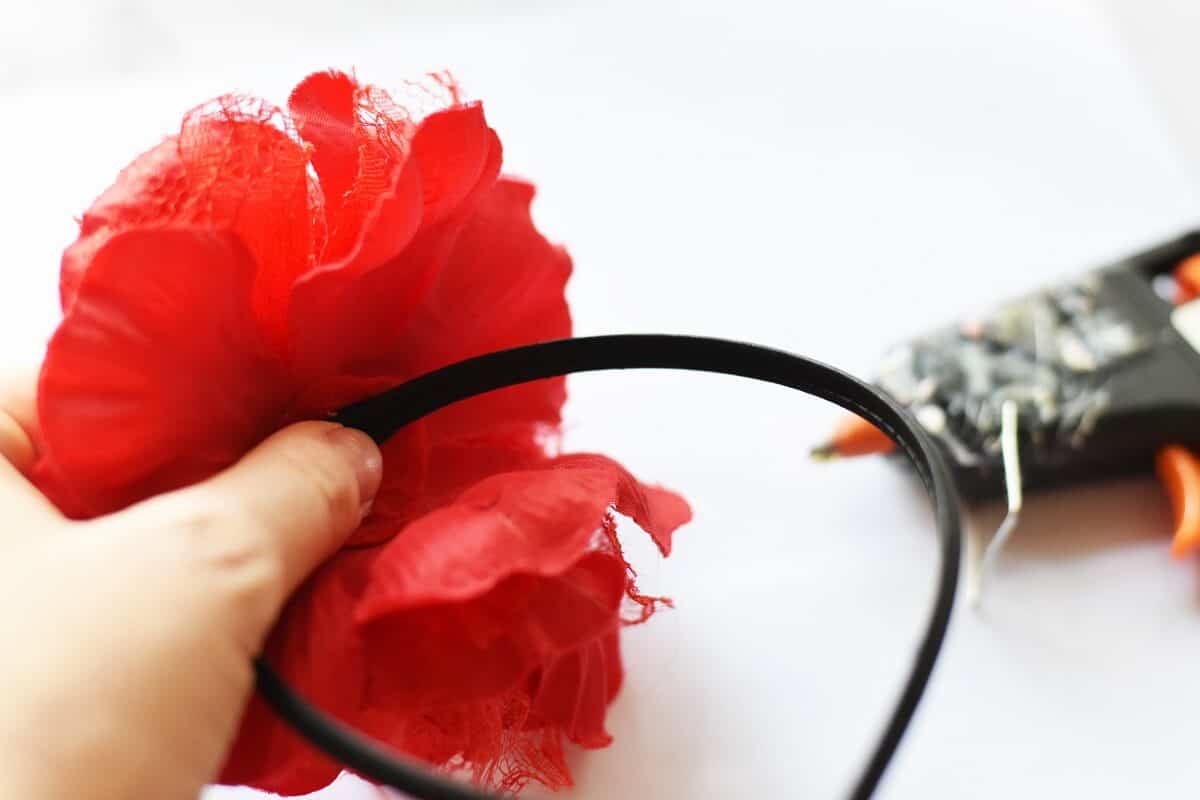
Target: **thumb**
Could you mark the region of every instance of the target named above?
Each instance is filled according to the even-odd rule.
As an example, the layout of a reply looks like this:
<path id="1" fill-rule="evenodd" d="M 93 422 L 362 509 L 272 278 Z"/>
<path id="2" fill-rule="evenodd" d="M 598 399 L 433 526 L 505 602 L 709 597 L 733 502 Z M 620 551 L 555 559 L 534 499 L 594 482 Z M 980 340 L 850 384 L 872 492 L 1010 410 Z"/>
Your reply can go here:
<path id="1" fill-rule="evenodd" d="M 382 455 L 373 441 L 361 431 L 326 422 L 303 422 L 274 434 L 230 469 L 192 490 L 209 493 L 244 514 L 241 533 L 261 545 L 265 555 L 276 560 L 281 568 L 285 599 L 319 563 L 332 554 L 363 521 L 382 479 Z"/>
<path id="2" fill-rule="evenodd" d="M 302 422 L 274 434 L 229 469 L 199 484 L 154 499 L 130 510 L 145 522 L 151 518 L 166 526 L 185 527 L 211 556 L 203 560 L 225 562 L 226 567 L 250 567 L 253 573 L 270 576 L 259 611 L 272 620 L 289 595 L 311 571 L 340 546 L 364 518 L 382 479 L 382 458 L 378 447 L 363 432 L 326 422 Z"/>
<path id="3" fill-rule="evenodd" d="M 361 431 L 325 422 L 303 422 L 274 434 L 230 469 L 186 492 L 205 493 L 220 503 L 229 505 L 240 522 L 236 535 L 245 536 L 280 567 L 284 599 L 357 528 L 367 514 L 382 479 L 382 457 L 376 444 Z"/>

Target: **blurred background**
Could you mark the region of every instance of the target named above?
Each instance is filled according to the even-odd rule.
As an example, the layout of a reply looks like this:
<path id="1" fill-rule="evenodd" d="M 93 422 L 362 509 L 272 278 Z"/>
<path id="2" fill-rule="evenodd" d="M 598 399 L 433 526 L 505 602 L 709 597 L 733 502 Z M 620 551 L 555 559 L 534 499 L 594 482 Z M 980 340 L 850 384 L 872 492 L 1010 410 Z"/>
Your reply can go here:
<path id="1" fill-rule="evenodd" d="M 308 71 L 340 66 L 383 86 L 448 67 L 484 106 L 505 147 L 506 169 L 539 183 L 535 215 L 544 232 L 570 247 L 577 269 L 569 290 L 578 332 L 665 331 L 736 337 L 816 356 L 866 376 L 886 343 L 1196 226 L 1200 210 L 1200 114 L 1194 101 L 1200 12 L 1189 0 L 846 0 L 842 2 L 373 0 L 333 2 L 47 0 L 6 4 L 0 19 L 0 222 L 0 364 L 36 361 L 57 319 L 56 266 L 78 216 L 131 158 L 175 130 L 186 109 L 233 89 L 280 101 Z M 642 548 L 646 588 L 674 595 L 679 608 L 629 635 L 629 682 L 610 715 L 614 746 L 575 758 L 576 798 L 835 797 L 845 790 L 889 709 L 929 602 L 935 554 L 927 507 L 906 475 L 878 462 L 816 467 L 804 455 L 835 416 L 831 408 L 769 388 L 702 376 L 649 374 L 572 378 L 568 446 L 610 451 L 642 475 L 682 489 L 698 510 L 670 562 L 660 565 Z M 1200 701 L 1192 676 L 1200 662 L 1200 572 L 1168 559 L 1169 510 L 1152 482 L 1131 481 L 1035 498 L 999 570 L 985 613 L 959 612 L 943 660 L 880 796 L 953 798 L 1182 796 L 1194 792 Z M 378 796 L 347 779 L 321 796 L 351 798 Z M 986 533 L 998 514 L 984 508 L 973 524 Z M 217 790 L 211 798 L 251 797 L 240 790 Z"/>

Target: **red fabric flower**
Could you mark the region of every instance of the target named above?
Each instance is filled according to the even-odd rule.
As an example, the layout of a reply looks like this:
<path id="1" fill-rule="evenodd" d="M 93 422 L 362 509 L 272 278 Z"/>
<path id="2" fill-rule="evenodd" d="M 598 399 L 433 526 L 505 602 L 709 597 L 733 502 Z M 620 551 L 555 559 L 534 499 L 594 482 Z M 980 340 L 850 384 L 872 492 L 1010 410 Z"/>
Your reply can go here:
<path id="1" fill-rule="evenodd" d="M 563 292 L 571 267 L 567 253 L 545 241 L 530 221 L 531 185 L 499 177 L 502 148 L 478 104 L 464 102 L 445 76 L 409 88 L 425 115 L 342 73 L 311 75 L 293 91 L 287 113 L 257 101 L 226 96 L 187 115 L 179 132 L 133 162 L 83 216 L 79 238 L 64 254 L 61 281 L 64 318 L 50 344 L 41 375 L 39 409 L 44 437 L 39 482 L 63 509 L 77 518 L 100 514 L 212 475 L 289 421 L 315 417 L 441 365 L 498 348 L 570 336 L 571 324 Z M 563 758 L 564 740 L 595 748 L 609 743 L 604 714 L 622 680 L 618 633 L 630 606 L 646 619 L 657 601 L 638 595 L 615 534 L 614 510 L 633 518 L 667 555 L 673 531 L 691 516 L 681 497 L 640 483 L 603 455 L 554 455 L 566 383 L 557 378 L 500 391 L 445 409 L 404 430 L 384 446 L 385 477 L 371 516 L 343 550 L 324 565 L 292 600 L 267 647 L 267 656 L 304 694 L 335 715 L 430 763 L 470 769 L 477 780 L 513 790 L 533 778 L 555 787 L 571 783 Z M 331 782 L 340 768 L 299 740 L 256 699 L 248 711 L 223 779 L 286 794 L 307 793 Z"/>

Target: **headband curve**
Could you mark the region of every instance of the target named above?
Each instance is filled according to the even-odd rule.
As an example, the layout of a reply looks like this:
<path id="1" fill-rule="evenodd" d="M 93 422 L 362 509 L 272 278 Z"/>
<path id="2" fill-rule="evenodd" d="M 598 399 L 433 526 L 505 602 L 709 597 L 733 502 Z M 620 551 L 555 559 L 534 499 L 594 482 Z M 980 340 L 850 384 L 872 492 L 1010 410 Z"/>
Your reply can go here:
<path id="1" fill-rule="evenodd" d="M 559 340 L 490 353 L 449 365 L 343 409 L 334 420 L 365 432 L 380 444 L 404 426 L 443 407 L 489 391 L 544 378 L 600 370 L 650 368 L 719 373 L 776 384 L 825 399 L 872 422 L 894 440 L 910 460 L 933 502 L 939 541 L 940 561 L 936 592 L 928 621 L 902 690 L 881 735 L 848 797 L 852 800 L 865 800 L 872 795 L 894 754 L 924 692 L 943 643 L 955 598 L 963 534 L 957 495 L 942 455 L 921 428 L 893 401 L 878 390 L 837 369 L 806 358 L 747 343 L 710 338 L 656 334 L 626 334 Z M 314 746 L 362 776 L 424 800 L 494 800 L 495 796 L 469 785 L 442 777 L 378 744 L 317 709 L 295 692 L 261 657 L 255 661 L 258 692 L 274 711 Z"/>

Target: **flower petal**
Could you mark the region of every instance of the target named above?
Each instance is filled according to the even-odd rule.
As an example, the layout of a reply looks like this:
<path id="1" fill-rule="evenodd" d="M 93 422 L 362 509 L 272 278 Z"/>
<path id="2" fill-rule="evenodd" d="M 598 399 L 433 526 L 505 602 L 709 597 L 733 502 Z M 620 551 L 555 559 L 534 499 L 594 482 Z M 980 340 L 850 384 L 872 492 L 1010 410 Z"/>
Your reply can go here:
<path id="1" fill-rule="evenodd" d="M 541 665 L 548 663 L 616 625 L 626 583 L 625 562 L 607 553 L 593 552 L 581 555 L 561 576 L 512 575 L 479 597 L 395 612 L 381 611 L 370 616 L 361 628 L 375 680 L 370 683 L 370 701 L 381 706 L 417 711 L 453 703 L 493 699 L 512 689 Z M 359 620 L 370 606 L 373 587 L 380 580 L 374 576 L 359 608 Z M 388 560 L 381 556 L 376 565 Z"/>
<path id="2" fill-rule="evenodd" d="M 298 373 L 313 380 L 332 375 L 386 375 L 409 377 L 415 375 L 399 342 L 414 310 L 423 302 L 430 286 L 447 261 L 463 225 L 477 205 L 480 195 L 496 181 L 501 155 L 499 140 L 486 124 L 480 105 L 455 107 L 430 116 L 415 133 L 409 159 L 400 172 L 399 185 L 373 216 L 364 220 L 361 241 L 342 261 L 327 264 L 298 280 L 291 301 L 291 350 Z M 419 179 L 420 196 L 427 199 L 420 212 L 420 231 L 410 239 L 396 233 L 409 230 L 412 221 L 409 182 Z M 447 157 L 461 166 L 452 171 L 432 165 L 432 161 Z"/>
<path id="3" fill-rule="evenodd" d="M 435 109 L 418 122 L 418 116 L 426 109 L 406 109 L 377 87 L 359 84 L 352 76 L 335 71 L 312 74 L 297 86 L 288 101 L 300 135 L 313 147 L 313 162 L 323 191 L 330 237 L 321 262 L 356 272 L 374 267 L 398 255 L 420 225 L 429 228 L 455 213 L 487 173 L 495 142 L 478 103 L 459 104 L 456 86 L 437 81 L 451 107 Z"/>
<path id="4" fill-rule="evenodd" d="M 402 752 L 436 765 L 465 766 L 476 783 L 493 788 L 503 795 L 515 794 L 533 779 L 552 789 L 571 786 L 571 779 L 564 755 L 562 733 L 555 727 L 534 719 L 530 709 L 532 702 L 529 684 L 521 684 L 498 698 L 453 703 L 424 711 L 418 715 L 393 719 L 393 724 L 375 731 L 375 735 Z"/>
<path id="5" fill-rule="evenodd" d="M 360 125 L 360 170 L 346 205 L 360 206 L 358 215 L 345 214 L 340 226 L 355 233 L 352 241 L 347 238 L 345 250 L 327 250 L 324 261 L 344 260 L 345 264 L 331 264 L 331 270 L 354 276 L 401 258 L 409 263 L 390 267 L 392 272 L 411 274 L 414 285 L 422 286 L 435 274 L 440 258 L 427 259 L 428 245 L 417 242 L 418 259 L 404 259 L 403 251 L 420 229 L 432 233 L 434 240 L 452 242 L 457 235 L 458 225 L 475 208 L 475 198 L 495 181 L 503 153 L 497 134 L 488 127 L 480 104 L 469 104 L 434 112 L 416 127 L 403 120 L 398 131 L 395 116 L 373 104 L 366 107 L 372 122 Z M 363 89 L 364 102 L 378 104 L 387 100 L 372 86 Z M 404 141 L 409 128 L 414 128 L 410 142 Z M 427 262 L 426 270 L 412 267 Z"/>
<path id="6" fill-rule="evenodd" d="M 301 136 L 313 146 L 313 164 L 323 189 L 329 238 L 319 260 L 330 268 L 353 273 L 376 266 L 398 254 L 420 228 L 423 209 L 420 170 L 407 164 L 417 126 L 408 115 L 392 105 L 386 94 L 373 87 L 362 87 L 346 73 L 332 71 L 311 75 L 297 86 L 289 99 L 289 108 Z"/>
<path id="7" fill-rule="evenodd" d="M 130 231 L 112 236 L 93 257 L 71 306 L 48 346 L 39 384 L 39 413 L 47 459 L 56 474 L 80 496 L 80 513 L 97 514 L 112 511 L 153 494 L 195 482 L 231 464 L 273 429 L 286 398 L 286 382 L 263 341 L 250 306 L 256 266 L 247 250 L 233 234 L 195 230 L 159 229 Z"/>
<path id="8" fill-rule="evenodd" d="M 250 252 L 259 270 L 255 304 L 268 325 L 278 329 L 292 280 L 307 269 L 321 233 L 314 222 L 315 200 L 311 200 L 305 150 L 283 129 L 278 110 L 264 103 L 226 96 L 188 113 L 179 133 L 134 161 L 82 217 L 79 239 L 63 254 L 61 285 L 64 310 L 70 307 L 82 277 L 96 253 L 111 236 L 126 230 L 181 226 L 236 233 Z"/>
<path id="9" fill-rule="evenodd" d="M 535 191 L 531 184 L 503 177 L 482 194 L 477 208 L 455 242 L 447 262 L 432 285 L 428 297 L 416 313 L 406 331 L 406 349 L 417 351 L 411 364 L 417 371 L 428 371 L 462 359 L 503 348 L 569 337 L 571 333 L 571 319 L 564 292 L 573 267 L 566 250 L 550 243 L 534 226 L 530 209 Z M 558 401 L 549 420 L 557 422 Z M 546 412 L 538 407 L 539 419 Z"/>
<path id="10" fill-rule="evenodd" d="M 542 443 L 530 433 L 529 426 L 521 424 L 493 426 L 493 430 L 470 439 L 433 447 L 430 438 L 432 417 L 409 426 L 399 432 L 383 445 L 384 475 L 370 516 L 353 536 L 351 544 L 379 543 L 388 540 L 412 521 L 454 500 L 465 488 L 495 474 L 533 468 L 545 463 L 547 457 Z"/>
<path id="11" fill-rule="evenodd" d="M 338 219 L 347 195 L 353 188 L 359 162 L 356 107 L 357 83 L 349 75 L 335 70 L 311 74 L 295 87 L 288 100 L 288 110 L 296 124 L 298 133 L 313 148 L 311 159 L 323 193 L 327 218 Z M 338 226 L 329 224 L 331 230 Z"/>
<path id="12" fill-rule="evenodd" d="M 510 575 L 523 574 L 554 576 L 568 570 L 582 555 L 591 551 L 610 507 L 629 516 L 651 535 L 665 555 L 670 551 L 672 531 L 691 519 L 691 510 L 682 498 L 664 489 L 645 486 L 616 462 L 600 455 L 576 454 L 543 462 L 538 468 L 490 475 L 447 503 L 404 528 L 372 568 L 375 574 L 358 614 L 362 622 L 399 610 L 475 598 Z"/>
<path id="13" fill-rule="evenodd" d="M 60 280 L 60 299 L 64 312 L 69 309 L 84 274 L 99 248 L 114 234 L 132 228 L 163 225 L 177 222 L 183 188 L 186 184 L 186 171 L 179 155 L 177 137 L 172 137 L 143 154 L 122 170 L 113 185 L 104 192 L 82 216 L 78 239 L 65 250 L 61 261 Z"/>
<path id="14" fill-rule="evenodd" d="M 663 556 L 669 556 L 672 548 L 672 538 L 674 531 L 692 519 L 692 512 L 688 503 L 679 495 L 666 489 L 641 483 L 626 469 L 610 458 L 597 454 L 578 453 L 560 456 L 550 465 L 561 469 L 608 470 L 613 474 L 616 483 L 617 495 L 611 502 L 617 511 L 630 517 L 651 536 Z"/>
<path id="15" fill-rule="evenodd" d="M 532 711 L 541 721 L 559 727 L 572 742 L 590 748 L 602 748 L 611 743 L 612 739 L 604 725 L 607 707 L 615 695 L 615 687 L 610 685 L 613 675 L 620 676 L 620 663 L 619 652 L 615 658 L 615 668 L 610 662 L 611 654 L 616 653 L 617 631 L 615 627 L 608 634 L 593 640 L 555 660 L 542 671 L 533 700 Z"/>
<path id="16" fill-rule="evenodd" d="M 424 201 L 424 224 L 433 225 L 461 212 L 462 205 L 477 188 L 494 181 L 499 169 L 500 153 L 499 140 L 486 122 L 482 105 L 478 103 L 470 103 L 431 114 L 422 121 L 413 138 L 412 156 L 419 170 Z M 496 174 L 486 175 L 493 167 Z"/>
<path id="17" fill-rule="evenodd" d="M 678 508 L 658 497 L 662 490 L 648 493 L 616 463 L 598 456 L 578 456 L 546 462 L 541 468 L 493 475 L 471 487 L 453 502 L 411 523 L 383 547 L 370 569 L 370 579 L 355 612 L 373 665 L 390 676 L 387 687 L 372 686 L 392 703 L 406 706 L 495 696 L 535 670 L 617 625 L 622 597 L 628 587 L 627 564 L 603 531 L 611 505 L 647 527 L 658 541 L 668 541 L 672 527 L 685 521 Z"/>
<path id="18" fill-rule="evenodd" d="M 551 244 L 535 229 L 530 214 L 533 186 L 503 178 L 483 194 L 478 208 L 456 241 L 452 253 L 424 301 L 417 308 L 404 336 L 393 352 L 402 353 L 415 374 L 492 350 L 566 337 L 571 335 L 571 322 L 564 291 L 572 267 L 564 249 Z M 425 433 L 420 441 L 385 445 L 385 476 L 372 517 L 360 532 L 363 541 L 382 541 L 417 517 L 449 501 L 471 485 L 492 474 L 529 468 L 544 461 L 547 441 L 555 437 L 566 395 L 565 378 L 555 378 L 492 392 L 440 410 L 422 421 Z M 390 478 L 395 464 L 427 463 L 426 481 L 418 485 Z M 366 395 L 339 395 L 346 402 Z"/>
<path id="19" fill-rule="evenodd" d="M 529 210 L 535 191 L 530 184 L 502 178 L 487 192 L 473 217 L 457 240 L 452 255 L 415 316 L 399 347 L 414 354 L 414 367 L 421 372 L 498 349 L 570 337 L 572 326 L 564 290 L 571 271 L 571 261 L 565 250 L 549 243 L 534 226 Z M 428 419 L 434 444 L 461 442 L 502 425 L 510 427 L 526 422 L 528 439 L 561 421 L 560 411 L 566 395 L 564 379 L 558 378 L 505 389 L 449 407 Z"/>
<path id="20" fill-rule="evenodd" d="M 561 575 L 588 551 L 607 509 L 617 498 L 617 476 L 613 470 L 601 468 L 560 469 L 546 468 L 492 475 L 470 488 L 454 501 L 411 523 L 385 548 L 358 616 L 364 622 L 386 613 L 434 604 L 469 600 L 495 587 L 501 580 L 514 574 Z"/>

